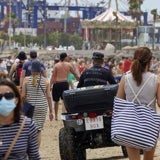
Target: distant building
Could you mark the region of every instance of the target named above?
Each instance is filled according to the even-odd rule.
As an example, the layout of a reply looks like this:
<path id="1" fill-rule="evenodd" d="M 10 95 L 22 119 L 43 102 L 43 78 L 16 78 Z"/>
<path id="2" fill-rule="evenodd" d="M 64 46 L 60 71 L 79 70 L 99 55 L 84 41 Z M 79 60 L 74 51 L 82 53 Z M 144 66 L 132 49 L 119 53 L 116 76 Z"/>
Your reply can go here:
<path id="1" fill-rule="evenodd" d="M 58 32 L 63 32 L 64 30 L 64 19 L 52 19 L 54 20 L 46 21 L 45 23 L 46 31 L 47 33 Z M 80 18 L 67 18 L 66 21 L 66 32 L 69 33 L 78 33 L 80 29 Z M 39 23 L 38 26 L 37 30 L 37 34 L 40 35 L 44 33 L 44 23 Z"/>

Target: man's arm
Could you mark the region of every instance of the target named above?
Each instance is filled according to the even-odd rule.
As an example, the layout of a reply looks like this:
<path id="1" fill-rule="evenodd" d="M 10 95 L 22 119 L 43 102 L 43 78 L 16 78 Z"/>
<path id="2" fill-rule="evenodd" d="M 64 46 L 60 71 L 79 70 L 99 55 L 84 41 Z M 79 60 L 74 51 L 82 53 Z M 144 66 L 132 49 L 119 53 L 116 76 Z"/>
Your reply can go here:
<path id="1" fill-rule="evenodd" d="M 20 80 L 20 88 L 22 88 L 24 77 L 25 79 L 26 70 L 23 70 L 23 68 L 21 73 Z"/>
<path id="2" fill-rule="evenodd" d="M 52 102 L 52 98 L 50 90 L 50 84 L 47 78 L 46 81 L 46 97 L 48 102 L 49 108 L 49 118 L 51 122 L 53 119 L 53 113 Z"/>
<path id="3" fill-rule="evenodd" d="M 9 74 L 9 78 L 12 80 L 13 76 L 14 73 L 16 68 L 16 64 L 14 64 L 16 63 L 12 64 Z"/>
<path id="4" fill-rule="evenodd" d="M 26 87 L 28 82 L 28 78 L 24 78 L 23 81 L 22 88 L 21 89 L 21 93 L 22 101 L 25 101 L 26 99 Z"/>
<path id="5" fill-rule="evenodd" d="M 80 76 L 76 71 L 71 64 L 69 64 L 70 66 L 70 72 L 73 73 L 77 81 L 78 81 Z"/>

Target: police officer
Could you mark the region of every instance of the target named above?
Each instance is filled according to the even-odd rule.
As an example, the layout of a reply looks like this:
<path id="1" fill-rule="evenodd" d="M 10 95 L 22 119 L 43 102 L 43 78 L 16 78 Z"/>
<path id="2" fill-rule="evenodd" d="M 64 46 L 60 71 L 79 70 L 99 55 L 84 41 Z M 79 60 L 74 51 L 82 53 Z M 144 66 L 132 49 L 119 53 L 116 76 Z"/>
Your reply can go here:
<path id="1" fill-rule="evenodd" d="M 87 69 L 81 74 L 78 85 L 77 84 L 77 88 L 90 86 L 101 85 L 105 85 L 109 83 L 110 84 L 116 84 L 116 82 L 110 70 L 105 69 L 102 65 L 103 65 L 104 61 L 104 54 L 103 54 L 99 52 L 94 52 L 93 55 L 92 60 L 93 58 L 93 66 L 91 68 Z"/>

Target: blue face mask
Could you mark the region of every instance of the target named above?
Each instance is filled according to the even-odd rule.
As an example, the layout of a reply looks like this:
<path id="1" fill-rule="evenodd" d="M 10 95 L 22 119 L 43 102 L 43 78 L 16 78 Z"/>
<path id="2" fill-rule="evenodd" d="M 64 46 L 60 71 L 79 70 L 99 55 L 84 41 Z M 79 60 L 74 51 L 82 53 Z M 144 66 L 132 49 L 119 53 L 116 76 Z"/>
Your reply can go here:
<path id="1" fill-rule="evenodd" d="M 0 115 L 4 116 L 8 116 L 14 109 L 16 107 L 15 100 L 15 99 L 8 100 L 3 97 L 1 101 L 0 99 Z"/>

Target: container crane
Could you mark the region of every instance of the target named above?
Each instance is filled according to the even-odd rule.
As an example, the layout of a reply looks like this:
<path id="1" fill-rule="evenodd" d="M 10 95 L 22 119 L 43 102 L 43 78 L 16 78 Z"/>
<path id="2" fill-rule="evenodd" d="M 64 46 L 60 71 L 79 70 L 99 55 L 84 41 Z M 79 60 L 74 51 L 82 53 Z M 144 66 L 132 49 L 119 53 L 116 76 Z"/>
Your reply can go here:
<path id="1" fill-rule="evenodd" d="M 80 2 L 77 0 L 74 1 L 76 4 L 77 5 L 73 5 L 70 3 L 74 2 L 71 0 L 61 0 L 57 3 L 54 3 L 54 5 L 48 5 L 50 4 L 46 3 L 46 0 L 11 0 L 11 9 L 16 15 L 19 22 L 18 27 L 24 27 L 24 22 L 23 24 L 24 18 L 23 20 L 24 16 L 24 12 L 28 13 L 28 21 L 29 27 L 33 28 L 37 28 L 38 24 L 39 17 L 39 13 L 41 13 L 41 15 L 46 16 L 46 8 L 48 12 L 49 11 L 57 11 L 59 14 L 59 11 L 63 10 L 64 11 L 66 7 L 66 13 L 67 11 L 69 15 L 69 11 L 75 11 L 77 12 L 77 16 L 80 17 L 79 13 L 81 12 L 82 14 L 82 19 L 90 19 L 94 18 L 97 14 L 97 13 L 101 13 L 106 8 L 110 6 L 111 6 L 111 0 L 102 0 L 98 1 L 96 5 L 91 4 L 90 5 L 89 0 L 81 0 Z M 5 17 L 6 12 L 8 5 L 8 0 L 1 0 L 0 3 L 0 23 Z M 127 1 L 128 0 L 116 0 L 119 6 L 118 7 L 123 4 L 126 5 L 126 3 L 123 3 Z M 79 4 L 83 2 L 87 3 L 87 5 L 85 5 Z M 52 17 L 47 17 L 48 19 Z M 148 20 L 146 19 L 145 19 L 146 21 Z"/>

